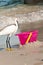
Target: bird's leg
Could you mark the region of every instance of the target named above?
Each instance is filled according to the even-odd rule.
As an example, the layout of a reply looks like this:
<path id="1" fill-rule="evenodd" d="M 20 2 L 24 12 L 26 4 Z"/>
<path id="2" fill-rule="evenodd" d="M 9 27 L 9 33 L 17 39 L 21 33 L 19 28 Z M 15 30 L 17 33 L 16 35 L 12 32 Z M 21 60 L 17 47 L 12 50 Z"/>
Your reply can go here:
<path id="1" fill-rule="evenodd" d="M 6 44 L 7 49 L 8 47 L 8 37 L 7 35 Z"/>
<path id="2" fill-rule="evenodd" d="M 11 48 L 10 41 L 10 37 L 8 37 L 8 40 L 9 48 Z"/>
<path id="3" fill-rule="evenodd" d="M 6 45 L 8 49 L 8 47 L 11 48 L 10 41 L 10 36 L 8 34 L 6 41 Z"/>

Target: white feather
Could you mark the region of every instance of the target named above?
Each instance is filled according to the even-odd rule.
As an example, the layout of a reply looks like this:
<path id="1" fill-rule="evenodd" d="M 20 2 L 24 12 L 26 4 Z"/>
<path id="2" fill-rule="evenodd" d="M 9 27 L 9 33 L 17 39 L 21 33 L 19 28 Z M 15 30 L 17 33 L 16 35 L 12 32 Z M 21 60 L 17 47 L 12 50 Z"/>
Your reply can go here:
<path id="1" fill-rule="evenodd" d="M 16 27 L 15 25 L 11 25 L 6 27 L 1 31 L 0 30 L 0 35 L 2 35 L 13 34 L 14 33 L 15 34 L 18 28 L 18 25 L 16 21 L 17 19 L 15 21 Z"/>

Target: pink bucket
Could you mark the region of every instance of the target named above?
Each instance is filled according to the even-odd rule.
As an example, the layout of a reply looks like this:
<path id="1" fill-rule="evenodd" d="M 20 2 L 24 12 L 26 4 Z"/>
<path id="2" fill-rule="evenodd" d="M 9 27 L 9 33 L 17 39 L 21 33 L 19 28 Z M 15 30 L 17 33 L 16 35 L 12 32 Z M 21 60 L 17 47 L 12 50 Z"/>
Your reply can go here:
<path id="1" fill-rule="evenodd" d="M 15 35 L 18 36 L 20 41 L 20 44 L 23 45 L 25 44 L 26 40 L 28 37 L 30 33 L 31 32 L 32 32 L 32 35 L 29 41 L 29 42 L 33 42 L 37 40 L 38 32 L 38 30 L 34 30 L 36 31 L 25 32 L 20 33 Z"/>

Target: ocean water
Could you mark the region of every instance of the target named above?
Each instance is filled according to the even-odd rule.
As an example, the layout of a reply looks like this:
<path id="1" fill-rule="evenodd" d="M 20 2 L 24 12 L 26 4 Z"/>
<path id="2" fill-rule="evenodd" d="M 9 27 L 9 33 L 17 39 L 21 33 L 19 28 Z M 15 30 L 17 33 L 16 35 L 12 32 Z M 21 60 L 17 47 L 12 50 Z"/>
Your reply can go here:
<path id="1" fill-rule="evenodd" d="M 10 39 L 10 42 L 11 46 L 16 45 L 20 44 L 19 43 L 19 41 L 18 37 L 17 37 L 14 35 L 12 35 Z M 5 36 L 0 36 L 0 48 L 6 48 L 6 41 L 7 35 Z"/>
<path id="2" fill-rule="evenodd" d="M 18 37 L 17 37 L 14 35 L 12 35 L 10 39 L 10 43 L 12 48 L 18 48 L 19 46 L 19 42 L 20 44 Z M 2 35 L 4 36 L 0 36 L 0 51 L 5 49 L 6 47 L 6 41 L 7 35 Z"/>
<path id="3" fill-rule="evenodd" d="M 16 4 L 21 4 L 25 1 L 21 0 L 0 0 L 0 7 L 4 7 L 9 6 L 7 7 L 18 5 Z"/>

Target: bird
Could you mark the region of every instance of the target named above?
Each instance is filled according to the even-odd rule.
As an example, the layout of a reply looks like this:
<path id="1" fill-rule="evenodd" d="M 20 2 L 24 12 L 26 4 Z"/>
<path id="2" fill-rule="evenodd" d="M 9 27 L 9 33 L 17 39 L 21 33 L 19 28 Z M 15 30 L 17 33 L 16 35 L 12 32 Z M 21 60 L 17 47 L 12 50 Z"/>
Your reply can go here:
<path id="1" fill-rule="evenodd" d="M 4 26 L 0 29 L 0 35 L 7 35 L 7 39 L 6 39 L 6 47 L 7 47 L 7 50 L 11 50 L 11 45 L 10 45 L 10 38 L 12 36 L 12 34 L 15 34 L 17 32 L 18 29 L 18 21 L 16 17 L 14 21 L 14 18 L 12 18 L 10 17 L 10 19 L 8 21 L 6 20 L 7 22 L 4 23 Z M 10 24 L 7 24 L 7 22 L 10 22 Z M 0 20 L 0 22 L 4 22 Z M 5 19 L 6 17 L 4 17 Z M 2 20 L 3 18 L 1 18 Z M 2 25 L 1 23 L 0 25 Z M 8 19 L 9 17 L 7 18 Z M 5 21 L 5 20 L 4 20 Z M 12 23 L 13 22 L 13 23 Z"/>

